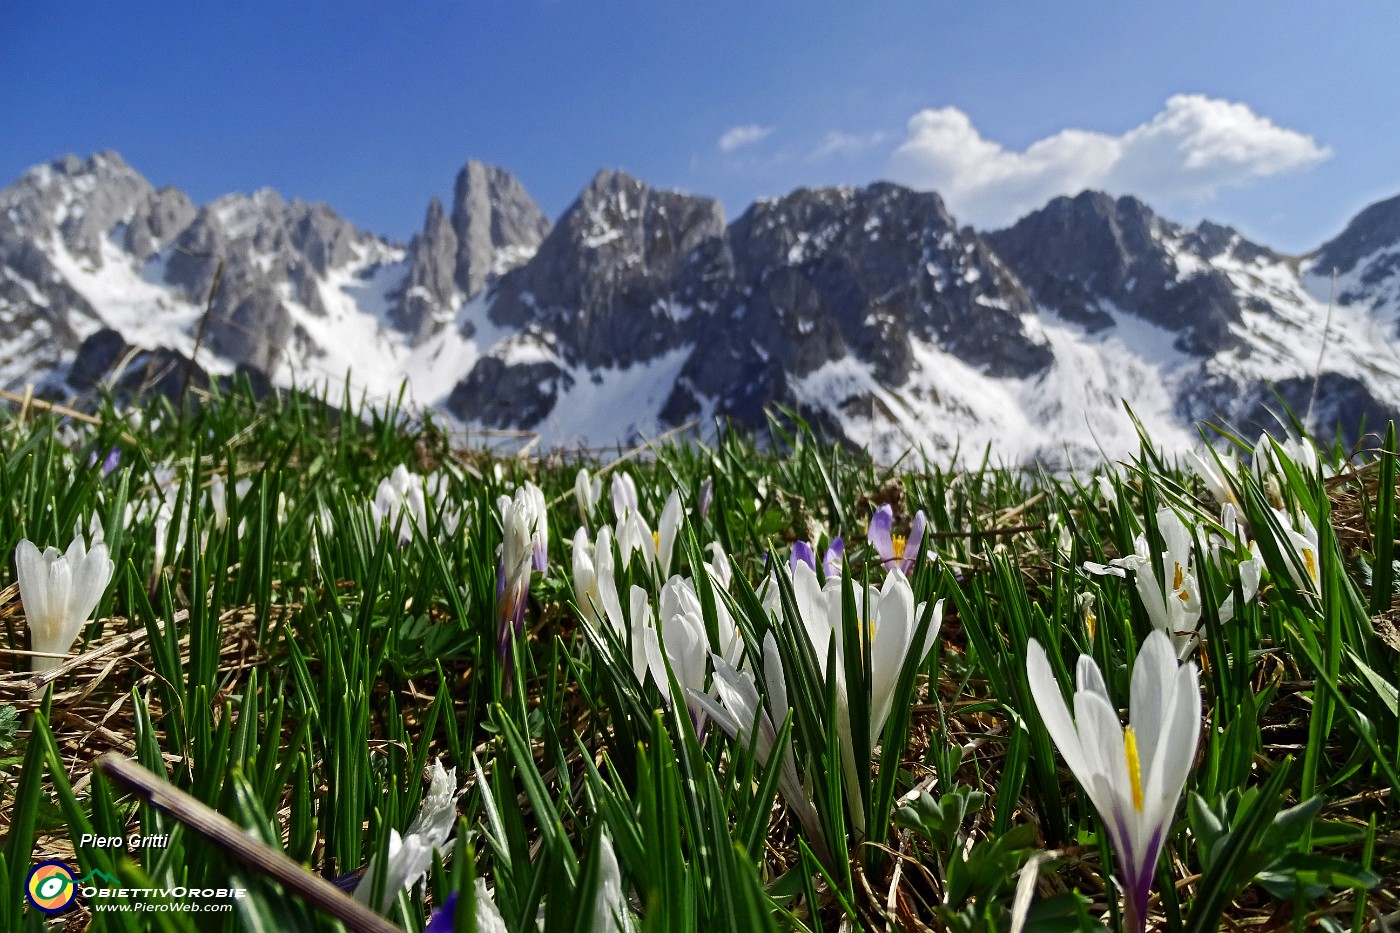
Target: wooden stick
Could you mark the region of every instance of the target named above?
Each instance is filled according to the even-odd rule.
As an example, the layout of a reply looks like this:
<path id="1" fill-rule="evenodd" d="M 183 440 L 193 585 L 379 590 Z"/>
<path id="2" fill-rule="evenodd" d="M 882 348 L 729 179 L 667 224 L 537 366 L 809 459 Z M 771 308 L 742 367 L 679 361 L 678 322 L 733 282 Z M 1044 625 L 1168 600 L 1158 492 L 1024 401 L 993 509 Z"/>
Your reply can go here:
<path id="1" fill-rule="evenodd" d="M 253 838 L 248 831 L 133 761 L 109 751 L 96 761 L 98 768 L 174 818 L 195 834 L 224 850 L 230 857 L 254 868 L 300 896 L 320 910 L 344 923 L 355 933 L 403 933 L 402 929 L 345 894 L 325 879 L 307 870 L 280 852 Z"/>
<path id="2" fill-rule="evenodd" d="M 29 385 L 25 394 L 18 394 L 0 388 L 0 399 L 4 399 L 21 405 L 21 418 L 31 408 L 47 411 L 97 426 L 103 425 L 103 421 L 96 417 L 60 404 L 50 402 L 32 395 L 32 385 Z M 123 432 L 122 439 L 135 447 L 139 444 L 130 434 Z"/>

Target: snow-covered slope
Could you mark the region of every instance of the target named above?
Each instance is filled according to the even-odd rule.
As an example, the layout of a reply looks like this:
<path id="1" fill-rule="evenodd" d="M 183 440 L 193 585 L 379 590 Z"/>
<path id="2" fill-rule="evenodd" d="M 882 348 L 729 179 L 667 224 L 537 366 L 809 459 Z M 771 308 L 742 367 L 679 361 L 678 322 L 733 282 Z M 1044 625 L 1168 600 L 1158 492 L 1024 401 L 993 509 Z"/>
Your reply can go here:
<path id="1" fill-rule="evenodd" d="M 715 200 L 656 190 L 620 172 L 601 172 L 553 226 L 509 173 L 472 162 L 459 174 L 450 208 L 432 200 L 421 232 L 405 247 L 356 228 L 325 206 L 285 200 L 270 190 L 221 198 L 200 208 L 176 189 L 157 190 L 112 152 L 35 167 L 0 194 L 0 384 L 37 383 L 56 395 L 90 391 L 102 384 L 179 386 L 161 378 L 194 356 L 201 380 L 249 369 L 280 385 L 319 386 L 387 401 L 407 382 L 413 403 L 441 408 L 467 426 L 531 431 L 543 446 L 624 444 L 694 419 L 761 424 L 766 407 L 778 402 L 886 460 L 914 447 L 940 459 L 992 449 L 999 460 L 1067 463 L 1125 454 L 1138 442 L 1124 402 L 1167 447 L 1192 445 L 1196 419 L 1225 420 L 1247 431 L 1271 420 L 1277 394 L 1324 433 L 1376 424 L 1400 408 L 1400 198 L 1368 207 L 1342 234 L 1305 258 L 1280 255 L 1214 223 L 1182 229 L 1135 200 L 1092 193 L 1057 199 L 1005 230 L 982 234 L 957 224 L 937 196 L 889 185 L 800 191 L 755 205 L 728 225 Z"/>

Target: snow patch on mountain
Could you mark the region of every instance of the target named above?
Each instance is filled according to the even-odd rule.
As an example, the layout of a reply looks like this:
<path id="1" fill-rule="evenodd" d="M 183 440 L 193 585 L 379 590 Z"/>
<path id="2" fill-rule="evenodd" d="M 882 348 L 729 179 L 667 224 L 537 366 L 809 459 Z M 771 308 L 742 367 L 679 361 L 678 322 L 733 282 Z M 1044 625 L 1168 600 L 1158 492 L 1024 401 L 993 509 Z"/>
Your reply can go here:
<path id="1" fill-rule="evenodd" d="M 600 447 L 630 443 L 660 434 L 670 426 L 663 423 L 660 413 L 693 349 L 688 345 L 663 354 L 645 363 L 635 363 L 626 367 L 608 367 L 591 370 L 578 366 L 566 368 L 569 389 L 560 394 L 550 414 L 533 428 L 544 447 Z"/>

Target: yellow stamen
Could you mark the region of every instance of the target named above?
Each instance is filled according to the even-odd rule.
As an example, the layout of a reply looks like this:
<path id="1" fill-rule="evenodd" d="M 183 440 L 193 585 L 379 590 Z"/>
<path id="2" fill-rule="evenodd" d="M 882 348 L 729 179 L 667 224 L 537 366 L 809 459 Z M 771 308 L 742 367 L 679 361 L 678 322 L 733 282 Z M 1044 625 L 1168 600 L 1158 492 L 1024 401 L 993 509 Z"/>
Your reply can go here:
<path id="1" fill-rule="evenodd" d="M 1175 566 L 1174 580 L 1172 588 L 1174 590 L 1180 590 L 1184 581 L 1184 576 L 1183 569 L 1179 561 Z"/>
<path id="2" fill-rule="evenodd" d="M 1304 548 L 1302 553 L 1304 558 L 1305 565 L 1310 578 L 1315 582 L 1318 580 L 1318 570 L 1315 555 L 1311 548 Z"/>
<path id="3" fill-rule="evenodd" d="M 1089 636 L 1091 640 L 1095 638 L 1097 621 L 1097 617 L 1094 611 L 1091 609 L 1086 611 L 1084 620 Z"/>
<path id="4" fill-rule="evenodd" d="M 1128 725 L 1124 730 L 1125 755 L 1131 786 L 1133 804 L 1138 813 L 1143 811 L 1143 797 L 1141 783 L 1140 764 L 1134 729 Z"/>
<path id="5" fill-rule="evenodd" d="M 1189 603 L 1190 599 L 1190 595 L 1186 590 L 1181 590 L 1178 594 L 1178 598 L 1184 603 Z"/>
<path id="6" fill-rule="evenodd" d="M 892 535 L 892 542 L 894 557 L 902 560 L 907 540 L 906 536 L 898 535 Z"/>
<path id="7" fill-rule="evenodd" d="M 657 550 L 659 550 L 659 531 L 653 531 L 653 535 L 654 545 Z"/>

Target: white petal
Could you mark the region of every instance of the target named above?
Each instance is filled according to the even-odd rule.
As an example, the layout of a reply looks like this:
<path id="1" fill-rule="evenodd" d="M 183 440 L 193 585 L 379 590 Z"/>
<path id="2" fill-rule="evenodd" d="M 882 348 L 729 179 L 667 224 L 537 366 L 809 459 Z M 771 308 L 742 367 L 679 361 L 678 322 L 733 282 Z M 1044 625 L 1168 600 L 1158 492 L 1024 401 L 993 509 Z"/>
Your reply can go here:
<path id="1" fill-rule="evenodd" d="M 787 693 L 784 668 L 774 637 L 771 630 L 765 634 L 763 641 L 763 654 L 764 676 L 769 697 L 769 705 L 775 724 L 785 719 L 790 709 Z"/>
<path id="2" fill-rule="evenodd" d="M 666 502 L 659 520 L 657 543 L 658 557 L 661 573 L 670 573 L 675 542 L 682 516 L 681 504 L 678 492 L 673 490 Z"/>
<path id="3" fill-rule="evenodd" d="M 1116 813 L 1127 819 L 1127 814 L 1133 814 L 1127 827 L 1131 835 L 1137 835 L 1137 813 L 1132 801 L 1132 793 L 1123 733 L 1116 710 L 1102 697 L 1095 693 L 1080 692 L 1075 695 L 1075 716 L 1089 772 L 1105 780 L 1099 783 L 1081 781 L 1090 792 L 1096 807 L 1105 820 Z"/>
<path id="4" fill-rule="evenodd" d="M 1077 729 L 1049 663 L 1044 649 L 1034 638 L 1027 645 L 1027 667 L 1028 683 L 1039 714 L 1051 738 L 1074 775 L 1083 783 L 1089 779 L 1090 773 Z"/>
<path id="5" fill-rule="evenodd" d="M 1096 694 L 1111 706 L 1112 702 L 1101 672 L 1093 658 L 1087 654 L 1081 654 L 1076 663 L 1076 690 L 1080 692 L 1091 692 Z"/>
<path id="6" fill-rule="evenodd" d="M 1135 662 L 1131 677 L 1130 720 L 1135 732 L 1141 762 L 1145 769 L 1154 760 L 1162 728 L 1167 717 L 1169 703 L 1178 668 L 1177 653 L 1171 639 L 1159 631 L 1152 631 L 1144 642 Z"/>
<path id="7" fill-rule="evenodd" d="M 116 566 L 109 556 L 105 543 L 98 543 L 87 555 L 81 566 L 75 571 L 74 588 L 70 608 L 79 628 L 85 624 L 91 617 L 111 581 Z"/>
<path id="8" fill-rule="evenodd" d="M 26 619 L 31 628 L 37 624 L 48 627 L 50 615 L 48 592 L 48 563 L 35 545 L 26 539 L 22 539 L 16 549 L 15 555 L 17 578 Z"/>
<path id="9" fill-rule="evenodd" d="M 626 898 L 622 886 L 622 877 L 612 844 L 607 835 L 603 833 L 599 853 L 600 860 L 599 886 L 594 908 L 594 917 L 591 929 L 596 933 L 620 933 L 631 930 L 633 926 Z"/>
<path id="10" fill-rule="evenodd" d="M 475 879 L 476 897 L 476 913 L 475 917 L 478 933 L 508 933 L 508 928 L 484 880 L 479 877 Z"/>

